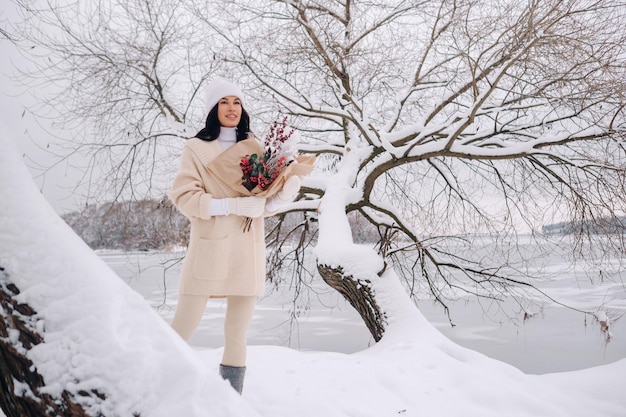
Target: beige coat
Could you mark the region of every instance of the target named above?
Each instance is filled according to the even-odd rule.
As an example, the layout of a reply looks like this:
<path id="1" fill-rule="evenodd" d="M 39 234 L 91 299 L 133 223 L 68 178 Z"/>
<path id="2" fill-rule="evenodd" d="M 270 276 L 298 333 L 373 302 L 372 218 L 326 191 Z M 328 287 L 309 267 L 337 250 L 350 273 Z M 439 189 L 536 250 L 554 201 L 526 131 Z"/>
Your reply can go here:
<path id="1" fill-rule="evenodd" d="M 263 294 L 265 287 L 266 262 L 265 257 L 264 218 L 255 218 L 249 230 L 244 231 L 243 227 L 244 217 L 232 215 L 224 216 L 209 216 L 209 207 L 211 198 L 223 198 L 240 196 L 214 174 L 206 169 L 207 165 L 222 152 L 221 145 L 216 141 L 207 142 L 193 137 L 186 142 L 182 152 L 179 171 L 173 183 L 169 196 L 175 205 L 191 222 L 190 242 L 183 265 L 180 286 L 180 294 L 201 295 L 216 297 L 232 295 L 250 296 Z"/>

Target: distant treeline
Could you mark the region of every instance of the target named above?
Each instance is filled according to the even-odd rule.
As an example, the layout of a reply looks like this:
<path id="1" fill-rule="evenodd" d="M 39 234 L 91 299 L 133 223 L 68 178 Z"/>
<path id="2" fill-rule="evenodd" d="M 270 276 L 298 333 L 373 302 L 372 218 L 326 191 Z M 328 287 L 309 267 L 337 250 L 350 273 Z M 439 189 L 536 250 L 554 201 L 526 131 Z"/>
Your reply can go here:
<path id="1" fill-rule="evenodd" d="M 561 235 L 585 233 L 586 234 L 622 234 L 626 233 L 626 217 L 617 217 L 613 218 L 604 218 L 587 221 L 567 222 L 563 222 L 542 226 L 542 233 L 550 235 Z"/>
<path id="2" fill-rule="evenodd" d="M 150 199 L 137 201 L 123 201 L 106 203 L 86 207 L 82 210 L 65 214 L 62 217 L 83 240 L 93 249 L 144 250 L 168 250 L 187 246 L 190 227 L 189 221 L 174 207 L 168 198 L 161 200 Z M 352 227 L 355 242 L 376 242 L 379 237 L 377 230 L 354 212 L 349 217 Z M 286 216 L 282 234 L 290 235 L 285 231 L 300 227 L 305 220 L 303 213 L 291 213 Z M 317 223 L 314 218 L 307 217 L 309 238 L 315 240 L 317 231 Z M 274 232 L 278 217 L 269 217 L 266 221 L 266 232 Z M 295 233 L 291 238 L 299 239 Z M 271 236 L 267 242 L 272 241 Z"/>
<path id="3" fill-rule="evenodd" d="M 188 245 L 189 222 L 166 198 L 160 201 L 156 200 L 126 201 L 106 203 L 100 205 L 88 206 L 79 212 L 72 212 L 61 216 L 83 240 L 93 249 L 150 250 L 167 250 L 177 247 Z"/>

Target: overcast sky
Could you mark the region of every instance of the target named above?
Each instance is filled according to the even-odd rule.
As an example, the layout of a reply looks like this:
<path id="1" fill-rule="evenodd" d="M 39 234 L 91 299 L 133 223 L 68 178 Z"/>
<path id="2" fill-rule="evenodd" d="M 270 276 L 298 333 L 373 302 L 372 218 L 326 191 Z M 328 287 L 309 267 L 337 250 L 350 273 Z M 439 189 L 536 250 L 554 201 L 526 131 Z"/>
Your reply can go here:
<path id="1" fill-rule="evenodd" d="M 51 168 L 55 163 L 55 158 L 44 150 L 54 141 L 54 137 L 48 133 L 42 126 L 46 121 L 37 121 L 28 110 L 34 103 L 33 99 L 15 78 L 19 75 L 19 70 L 27 67 L 28 63 L 19 53 L 16 46 L 4 36 L 0 35 L 0 95 L 0 111 L 1 131 L 3 135 L 10 135 L 15 141 L 22 152 L 25 161 L 41 191 L 57 212 L 61 213 L 75 209 L 80 205 L 80 199 L 75 196 L 72 190 L 78 179 L 76 171 L 65 164 L 61 164 L 44 173 L 42 168 Z M 14 3 L 5 1 L 0 11 L 0 27 L 2 31 L 10 33 L 12 24 L 19 21 L 19 16 Z"/>

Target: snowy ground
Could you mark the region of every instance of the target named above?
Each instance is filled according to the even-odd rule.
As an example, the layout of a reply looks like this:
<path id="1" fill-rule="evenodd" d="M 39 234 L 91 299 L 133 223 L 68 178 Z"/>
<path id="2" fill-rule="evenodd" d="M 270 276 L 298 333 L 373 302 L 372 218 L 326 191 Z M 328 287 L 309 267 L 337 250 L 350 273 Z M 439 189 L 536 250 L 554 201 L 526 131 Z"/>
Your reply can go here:
<path id="1" fill-rule="evenodd" d="M 193 348 L 180 340 L 146 298 L 132 288 L 78 238 L 58 217 L 42 197 L 9 140 L 0 139 L 3 150 L 0 154 L 0 262 L 5 271 L 1 276 L 14 282 L 21 291 L 20 299 L 38 311 L 46 341 L 27 353 L 47 383 L 48 392 L 57 396 L 63 389 L 73 393 L 96 388 L 107 395 L 107 399 L 76 397 L 91 412 L 111 416 L 132 415 L 135 411 L 146 417 L 176 416 L 367 417 L 404 416 L 475 417 L 624 417 L 626 410 L 625 382 L 626 360 L 574 372 L 530 375 L 508 364 L 463 347 L 446 337 L 426 320 L 423 315 L 401 296 L 397 287 L 376 288 L 378 295 L 388 303 L 393 300 L 395 310 L 384 338 L 380 343 L 353 353 L 321 351 L 304 351 L 268 344 L 253 346 L 249 351 L 248 372 L 243 397 L 239 397 L 216 375 L 221 348 Z M 385 282 L 393 282 L 394 276 L 384 276 Z"/>
<path id="2" fill-rule="evenodd" d="M 427 309 L 437 328 L 457 343 L 482 351 L 492 357 L 504 357 L 514 367 L 451 343 L 432 328 L 424 327 L 424 335 L 407 330 L 405 334 L 400 330 L 378 345 L 369 347 L 371 341 L 359 318 L 334 292 L 325 292 L 322 286 L 299 317 L 293 320 L 292 291 L 284 288 L 261 299 L 250 333 L 249 368 L 244 397 L 264 416 L 296 415 L 301 416 L 546 416 L 626 416 L 626 401 L 622 400 L 626 359 L 626 329 L 621 320 L 614 323 L 613 340 L 607 345 L 597 325 L 585 326 L 580 316 L 562 308 L 547 308 L 542 316 L 521 324 L 508 321 L 475 302 L 465 302 L 455 306 L 456 314 L 463 316 L 453 330 L 437 308 Z M 99 254 L 128 284 L 143 295 L 168 323 L 171 319 L 177 298 L 178 268 L 162 269 L 181 254 L 131 253 L 104 252 Z M 218 363 L 221 353 L 221 326 L 225 307 L 223 301 L 212 300 L 200 326 L 190 343 L 207 363 Z M 576 294 L 581 284 L 571 280 L 571 270 L 559 280 L 561 293 Z M 611 282 L 585 293 L 587 302 L 593 302 L 596 293 L 620 297 Z M 526 375 L 516 368 L 527 368 L 534 373 L 586 368 L 595 364 L 615 363 L 575 372 L 555 373 L 538 376 Z M 624 294 L 610 305 L 624 307 Z"/>

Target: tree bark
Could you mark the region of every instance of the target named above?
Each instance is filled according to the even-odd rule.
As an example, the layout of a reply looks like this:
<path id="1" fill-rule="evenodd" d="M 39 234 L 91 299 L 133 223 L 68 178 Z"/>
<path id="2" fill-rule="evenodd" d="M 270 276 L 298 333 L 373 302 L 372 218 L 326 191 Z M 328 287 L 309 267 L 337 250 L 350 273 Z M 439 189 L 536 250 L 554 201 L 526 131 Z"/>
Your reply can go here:
<path id="1" fill-rule="evenodd" d="M 380 341 L 384 333 L 386 324 L 385 315 L 377 304 L 374 292 L 372 289 L 370 281 L 356 278 L 351 275 L 345 275 L 344 268 L 318 264 L 317 268 L 324 281 L 343 296 L 359 314 L 376 342 Z"/>
<path id="2" fill-rule="evenodd" d="M 0 406 L 7 417 L 54 417 L 58 416 L 83 417 L 89 416 L 82 407 L 73 400 L 74 394 L 64 390 L 59 399 L 40 391 L 46 384 L 44 378 L 38 373 L 35 364 L 27 357 L 27 353 L 31 348 L 44 342 L 44 337 L 37 329 L 37 324 L 41 319 L 29 305 L 20 303 L 15 298 L 20 292 L 16 285 L 10 282 L 4 268 L 0 267 Z M 80 391 L 77 395 L 94 397 L 96 402 L 104 400 L 105 396 L 93 389 L 89 392 Z"/>

